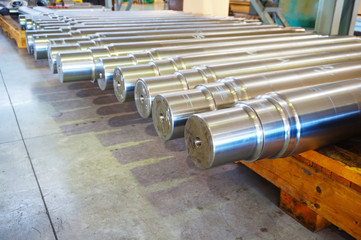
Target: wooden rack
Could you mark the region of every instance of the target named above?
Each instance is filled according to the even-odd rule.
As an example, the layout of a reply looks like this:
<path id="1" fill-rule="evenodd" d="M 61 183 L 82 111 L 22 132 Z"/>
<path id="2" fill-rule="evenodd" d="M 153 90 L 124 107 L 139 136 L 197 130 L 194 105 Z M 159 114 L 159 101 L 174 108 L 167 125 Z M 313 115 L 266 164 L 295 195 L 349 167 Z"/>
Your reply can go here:
<path id="1" fill-rule="evenodd" d="M 361 239 L 361 139 L 352 139 L 341 144 L 327 147 L 314 151 L 309 151 L 304 153 L 281 159 L 265 159 L 251 163 L 241 162 L 242 163 L 281 189 L 280 198 L 280 208 L 299 222 L 312 231 L 317 231 L 332 224 L 340 228 L 357 239 Z"/>
<path id="2" fill-rule="evenodd" d="M 26 48 L 25 35 L 25 31 L 20 30 L 20 27 L 18 23 L 9 16 L 0 16 L 0 27 L 2 28 L 3 32 L 7 34 L 10 38 L 15 40 L 17 44 L 18 48 Z"/>

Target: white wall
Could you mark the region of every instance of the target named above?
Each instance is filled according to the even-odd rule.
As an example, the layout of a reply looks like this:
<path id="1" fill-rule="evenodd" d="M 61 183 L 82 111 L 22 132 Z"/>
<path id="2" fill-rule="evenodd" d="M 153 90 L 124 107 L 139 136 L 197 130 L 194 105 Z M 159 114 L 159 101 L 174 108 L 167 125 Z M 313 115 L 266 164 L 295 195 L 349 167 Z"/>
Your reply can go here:
<path id="1" fill-rule="evenodd" d="M 229 0 L 184 0 L 183 3 L 183 11 L 186 12 L 190 12 L 196 14 L 208 15 L 217 16 L 228 16 L 229 6 Z"/>

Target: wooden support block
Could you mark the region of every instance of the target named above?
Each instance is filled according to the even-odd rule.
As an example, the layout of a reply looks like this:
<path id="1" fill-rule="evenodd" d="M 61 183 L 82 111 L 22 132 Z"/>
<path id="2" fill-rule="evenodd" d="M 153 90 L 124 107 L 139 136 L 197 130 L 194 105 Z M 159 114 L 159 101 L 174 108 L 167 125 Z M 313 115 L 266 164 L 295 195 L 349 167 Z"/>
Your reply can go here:
<path id="1" fill-rule="evenodd" d="M 325 158 L 318 162 L 314 156 L 321 156 L 326 157 L 321 154 L 312 155 L 311 151 L 301 156 L 310 155 L 306 159 L 311 160 L 313 163 L 305 163 L 294 157 L 289 157 L 281 159 L 275 159 L 271 160 L 267 159 L 260 160 L 252 163 L 242 162 L 245 165 L 269 181 L 296 200 L 293 204 L 296 206 L 288 204 L 287 209 L 297 211 L 293 214 L 297 220 L 297 216 L 303 216 L 299 210 L 300 206 L 297 201 L 303 204 L 320 216 L 321 218 L 317 219 L 318 216 L 314 216 L 315 227 L 312 227 L 316 230 L 326 223 L 323 218 L 335 225 L 351 235 L 357 239 L 361 239 L 361 194 L 357 191 L 360 185 L 353 181 L 359 182 L 359 169 L 347 167 L 338 169 L 335 169 L 336 173 L 327 174 L 330 170 L 327 166 L 328 164 L 335 167 L 342 163 L 328 162 L 331 161 L 337 161 L 330 158 L 327 162 Z M 334 174 L 350 182 L 349 186 L 332 176 Z M 320 163 L 319 166 L 329 171 L 320 171 L 318 167 L 313 169 L 314 162 Z M 288 199 L 284 195 L 284 202 Z M 354 179 L 351 183 L 350 179 Z"/>
<path id="2" fill-rule="evenodd" d="M 231 11 L 235 11 L 245 13 L 249 13 L 250 7 L 250 2 L 246 1 L 237 1 L 231 0 L 230 3 L 230 9 Z"/>
<path id="3" fill-rule="evenodd" d="M 10 16 L 0 16 L 0 27 L 2 28 L 3 32 L 7 34 L 9 37 L 10 38 L 15 40 L 17 44 L 18 48 L 26 48 L 25 35 L 25 31 L 21 31 L 18 23 L 12 19 L 11 18 Z"/>
<path id="4" fill-rule="evenodd" d="M 308 229 L 313 232 L 316 232 L 322 229 L 331 225 L 331 223 L 313 211 L 304 204 L 297 200 L 287 193 L 282 190 L 281 189 L 280 198 L 280 208 Z"/>

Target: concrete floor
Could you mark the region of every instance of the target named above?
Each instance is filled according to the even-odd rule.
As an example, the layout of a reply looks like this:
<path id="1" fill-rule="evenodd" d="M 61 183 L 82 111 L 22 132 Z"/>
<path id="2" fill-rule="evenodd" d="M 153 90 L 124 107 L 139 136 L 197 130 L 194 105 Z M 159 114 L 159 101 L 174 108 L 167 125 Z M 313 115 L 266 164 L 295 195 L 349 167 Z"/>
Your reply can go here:
<path id="1" fill-rule="evenodd" d="M 102 239 L 208 239 L 342 239 L 349 238 L 335 228 L 329 228 L 316 233 L 310 232 L 278 208 L 278 189 L 245 167 L 231 164 L 209 170 L 198 170 L 187 157 L 183 139 L 162 142 L 157 136 L 150 120 L 140 119 L 133 103 L 119 104 L 111 91 L 103 92 L 94 84 L 86 82 L 60 84 L 56 75 L 51 74 L 46 61 L 37 61 L 24 50 L 17 49 L 15 43 L 0 33 L 0 189 L 0 239 Z"/>

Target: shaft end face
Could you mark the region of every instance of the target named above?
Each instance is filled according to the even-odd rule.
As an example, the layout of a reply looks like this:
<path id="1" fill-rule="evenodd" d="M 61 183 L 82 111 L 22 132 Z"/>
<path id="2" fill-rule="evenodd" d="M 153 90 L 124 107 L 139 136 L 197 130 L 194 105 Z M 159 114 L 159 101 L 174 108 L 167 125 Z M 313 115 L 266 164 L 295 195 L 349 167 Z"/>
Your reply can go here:
<path id="1" fill-rule="evenodd" d="M 152 117 L 154 126 L 159 137 L 164 140 L 168 140 L 172 139 L 172 136 L 174 136 L 174 123 L 170 109 L 169 105 L 166 98 L 165 98 L 161 95 L 157 95 L 154 99 L 152 109 Z"/>
<path id="2" fill-rule="evenodd" d="M 185 126 L 185 132 L 184 130 L 186 145 L 190 158 L 199 168 L 209 168 L 240 160 L 249 161 L 254 161 L 259 155 L 263 146 L 263 141 L 261 127 L 259 120 L 252 108 L 246 105 L 215 111 L 192 115 L 188 120 Z"/>
<path id="3" fill-rule="evenodd" d="M 110 87 L 108 83 L 107 85 L 107 79 L 110 78 L 106 76 L 105 70 L 103 65 L 99 60 L 95 65 L 95 77 L 97 82 L 100 89 L 104 91 L 105 90 L 111 89 L 113 86 L 113 84 L 110 84 Z M 112 81 L 111 81 L 111 83 L 114 82 Z M 112 78 L 110 79 L 113 80 Z"/>
<path id="4" fill-rule="evenodd" d="M 133 95 L 134 87 L 134 83 L 125 82 L 123 74 L 120 68 L 116 67 L 113 76 L 113 86 L 115 95 L 119 102 L 123 103 L 130 99 L 131 99 L 135 96 L 131 96 Z"/>
<path id="5" fill-rule="evenodd" d="M 215 158 L 214 153 L 214 148 L 212 136 L 211 132 L 207 124 L 200 115 L 192 115 L 188 120 L 186 124 L 185 131 L 185 139 L 187 151 L 189 156 L 196 166 L 202 169 L 207 169 L 213 166 Z"/>
<path id="6" fill-rule="evenodd" d="M 152 97 L 151 97 L 147 86 L 145 82 L 141 79 L 140 79 L 136 82 L 135 86 L 134 95 L 136 106 L 138 112 L 142 118 L 147 118 L 151 117 L 152 109 L 151 110 L 152 102 Z"/>
<path id="7" fill-rule="evenodd" d="M 134 99 L 134 89 L 136 81 L 140 78 L 145 77 L 153 77 L 159 75 L 155 68 L 149 64 L 142 64 L 144 65 L 127 66 L 121 67 L 117 67 L 114 72 L 114 90 L 117 97 L 120 102 L 133 101 Z"/>
<path id="8" fill-rule="evenodd" d="M 127 66 L 134 65 L 135 63 L 131 57 L 126 56 L 122 56 L 120 57 L 110 57 L 100 58 L 96 61 L 95 68 L 95 77 L 98 82 L 99 86 L 102 90 L 106 90 L 113 89 L 113 79 L 114 71 L 116 67 Z"/>

